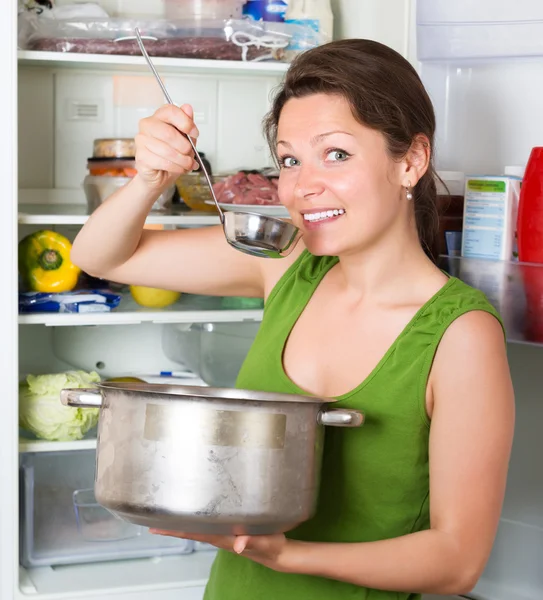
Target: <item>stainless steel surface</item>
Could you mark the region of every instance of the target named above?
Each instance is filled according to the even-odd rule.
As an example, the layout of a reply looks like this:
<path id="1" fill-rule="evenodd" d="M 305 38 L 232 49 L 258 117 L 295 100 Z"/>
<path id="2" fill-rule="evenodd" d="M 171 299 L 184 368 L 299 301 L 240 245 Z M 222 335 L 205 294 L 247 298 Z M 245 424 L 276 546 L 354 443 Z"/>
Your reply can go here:
<path id="1" fill-rule="evenodd" d="M 183 134 L 188 139 L 208 185 L 222 224 L 226 239 L 231 246 L 244 253 L 262 258 L 281 258 L 290 254 L 302 235 L 300 230 L 290 222 L 257 213 L 244 213 L 233 211 L 222 211 L 216 196 L 211 179 L 192 139 L 188 135 Z M 175 105 L 151 60 L 146 50 L 138 28 L 135 28 L 137 42 L 143 55 L 169 104 Z"/>
<path id="2" fill-rule="evenodd" d="M 100 408 L 102 405 L 102 395 L 93 389 L 88 389 L 80 388 L 79 390 L 75 389 L 69 389 L 61 390 L 61 395 L 60 397 L 62 405 L 74 407 Z"/>
<path id="3" fill-rule="evenodd" d="M 302 235 L 301 231 L 289 222 L 274 217 L 261 215 L 254 213 L 245 213 L 234 211 L 226 211 L 224 215 L 223 226 L 228 243 L 237 249 L 245 253 L 262 258 L 278 258 L 286 256 L 292 251 Z"/>
<path id="4" fill-rule="evenodd" d="M 322 425 L 344 427 L 357 427 L 363 424 L 364 419 L 363 415 L 359 411 L 351 410 L 331 410 L 327 411 L 325 410 L 320 412 L 318 416 L 318 423 Z"/>
<path id="5" fill-rule="evenodd" d="M 98 384 L 95 390 L 62 390 L 61 401 L 70 406 L 101 405 L 98 439 L 95 493 L 99 503 L 127 521 L 143 526 L 194 533 L 260 535 L 286 531 L 314 515 L 318 494 L 325 424 L 359 427 L 364 417 L 355 411 L 328 408 L 330 401 L 313 397 L 256 392 L 246 390 L 111 382 Z"/>

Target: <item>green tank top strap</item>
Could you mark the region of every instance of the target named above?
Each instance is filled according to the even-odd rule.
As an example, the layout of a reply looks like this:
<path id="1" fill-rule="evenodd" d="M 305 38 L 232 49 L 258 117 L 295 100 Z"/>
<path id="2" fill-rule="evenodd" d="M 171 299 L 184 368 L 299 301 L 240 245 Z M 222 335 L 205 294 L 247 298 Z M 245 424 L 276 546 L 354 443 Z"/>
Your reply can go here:
<path id="1" fill-rule="evenodd" d="M 426 386 L 435 355 L 445 331 L 455 319 L 469 311 L 483 310 L 501 319 L 483 294 L 452 276 L 439 291 L 425 303 L 397 338 L 368 377 L 348 393 L 337 398 L 337 406 L 362 410 L 367 417 L 364 426 L 358 429 L 327 428 L 326 432 L 318 507 L 314 518 L 287 534 L 290 538 L 314 542 L 368 542 L 397 537 L 430 528 L 429 484 L 429 437 L 430 427 L 425 408 Z M 337 257 L 315 257 L 305 250 L 278 282 L 268 297 L 261 326 L 239 374 L 237 384 L 240 388 L 297 394 L 303 392 L 285 373 L 282 363 L 282 354 L 288 335 L 323 278 L 338 261 Z M 220 551 L 214 564 L 204 600 L 388 600 L 416 600 L 419 595 L 370 589 L 322 578 L 276 573 L 243 557 Z"/>

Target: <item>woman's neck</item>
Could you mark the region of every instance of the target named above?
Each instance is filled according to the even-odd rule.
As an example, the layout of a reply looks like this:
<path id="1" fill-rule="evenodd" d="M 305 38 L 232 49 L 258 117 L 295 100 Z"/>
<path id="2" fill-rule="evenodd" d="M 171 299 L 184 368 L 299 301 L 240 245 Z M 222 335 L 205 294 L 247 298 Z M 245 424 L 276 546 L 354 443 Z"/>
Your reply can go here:
<path id="1" fill-rule="evenodd" d="M 346 292 L 352 295 L 353 300 L 375 302 L 387 301 L 396 298 L 401 301 L 401 297 L 414 294 L 426 296 L 426 289 L 431 296 L 447 279 L 432 262 L 421 247 L 416 229 L 411 230 L 402 232 L 390 232 L 388 236 L 374 244 L 355 253 L 339 257 L 338 274 Z"/>

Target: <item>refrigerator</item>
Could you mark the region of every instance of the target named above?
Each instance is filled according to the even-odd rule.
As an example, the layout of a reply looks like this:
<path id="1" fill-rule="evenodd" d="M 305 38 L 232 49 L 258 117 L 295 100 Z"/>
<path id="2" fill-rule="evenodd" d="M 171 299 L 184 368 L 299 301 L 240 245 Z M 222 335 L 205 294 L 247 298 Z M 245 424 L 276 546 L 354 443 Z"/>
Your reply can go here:
<path id="1" fill-rule="evenodd" d="M 5 0 L 0 25 L 0 43 L 3 84 L 0 107 L 3 118 L 3 142 L 0 148 L 0 244 L 4 282 L 0 299 L 1 378 L 3 385 L 0 425 L 0 600 L 98 600 L 201 600 L 215 551 L 207 547 L 158 544 L 139 531 L 89 529 L 98 507 L 84 498 L 90 487 L 96 442 L 91 438 L 73 442 L 47 442 L 21 437 L 18 422 L 18 384 L 28 374 L 55 373 L 70 369 L 96 370 L 102 378 L 124 375 L 145 376 L 156 382 L 172 375 L 183 380 L 199 367 L 207 380 L 228 385 L 256 331 L 263 312 L 259 308 L 231 309 L 218 299 L 184 296 L 169 309 L 141 309 L 125 291 L 119 308 L 109 313 L 64 314 L 52 313 L 18 314 L 17 242 L 24 236 L 39 229 L 55 230 L 72 239 L 88 216 L 82 183 L 95 138 L 134 136 L 138 120 L 152 113 L 163 100 L 142 58 L 36 51 L 17 48 L 17 0 Z M 532 146 L 543 145 L 543 4 L 538 0 L 497 1 L 395 0 L 334 0 L 335 37 L 366 37 L 386 43 L 405 55 L 419 72 L 433 100 L 438 121 L 437 166 L 439 171 L 500 175 L 507 166 L 524 167 Z M 540 268 L 509 262 L 442 257 L 444 267 L 484 291 L 503 314 L 508 332 L 508 352 L 516 394 L 517 422 L 506 496 L 497 539 L 485 572 L 469 597 L 475 600 L 540 600 L 543 596 L 543 444 L 542 437 L 543 341 L 533 331 L 543 304 L 526 292 L 522 270 Z M 217 173 L 272 166 L 261 132 L 260 121 L 269 106 L 270 94 L 286 72 L 285 64 L 155 59 L 155 63 L 174 100 L 193 103 L 201 135 L 199 145 Z M 100 0 L 109 14 L 152 19 L 162 16 L 163 1 Z M 180 212 L 172 216 L 151 214 L 148 223 L 160 227 L 204 227 L 219 222 L 214 214 Z"/>

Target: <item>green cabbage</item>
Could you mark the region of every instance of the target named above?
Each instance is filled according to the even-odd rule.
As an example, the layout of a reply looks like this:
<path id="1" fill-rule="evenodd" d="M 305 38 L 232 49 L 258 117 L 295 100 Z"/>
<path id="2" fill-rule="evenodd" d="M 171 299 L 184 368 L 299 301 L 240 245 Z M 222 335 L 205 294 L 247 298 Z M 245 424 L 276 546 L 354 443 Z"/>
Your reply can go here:
<path id="1" fill-rule="evenodd" d="M 100 381 L 100 376 L 95 372 L 88 373 L 83 371 L 69 371 L 64 373 L 34 376 L 28 375 L 25 382 L 19 384 L 19 423 L 22 428 L 32 433 L 38 438 L 53 441 L 69 441 L 82 439 L 89 430 L 97 425 L 99 414 L 99 408 L 75 408 L 62 405 L 60 401 L 60 390 L 67 388 L 90 388 Z"/>

